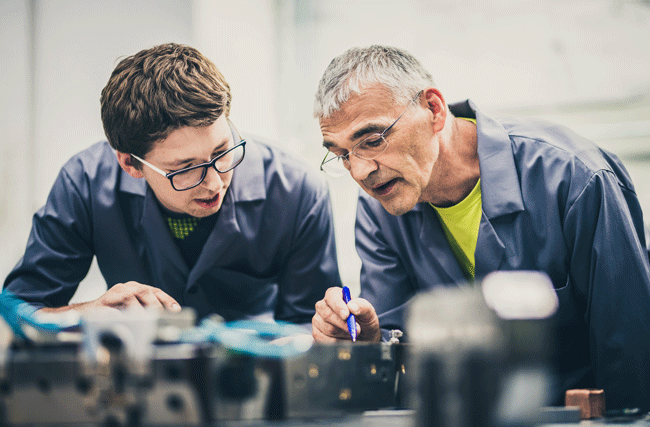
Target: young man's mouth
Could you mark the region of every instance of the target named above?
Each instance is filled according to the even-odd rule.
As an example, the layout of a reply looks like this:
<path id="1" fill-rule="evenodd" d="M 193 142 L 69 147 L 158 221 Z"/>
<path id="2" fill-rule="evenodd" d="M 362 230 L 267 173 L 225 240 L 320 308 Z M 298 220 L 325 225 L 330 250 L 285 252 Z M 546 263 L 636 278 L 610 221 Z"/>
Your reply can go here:
<path id="1" fill-rule="evenodd" d="M 220 193 L 217 193 L 213 198 L 203 199 L 198 199 L 200 198 L 195 199 L 196 203 L 200 206 L 207 209 L 212 208 L 218 205 L 220 198 Z"/>

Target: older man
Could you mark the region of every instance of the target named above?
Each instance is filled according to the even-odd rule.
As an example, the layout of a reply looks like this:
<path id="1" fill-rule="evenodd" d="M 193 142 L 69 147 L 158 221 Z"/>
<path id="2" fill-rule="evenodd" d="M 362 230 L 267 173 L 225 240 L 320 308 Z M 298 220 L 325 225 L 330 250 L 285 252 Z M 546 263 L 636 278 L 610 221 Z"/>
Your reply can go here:
<path id="1" fill-rule="evenodd" d="M 359 340 L 379 341 L 389 328 L 403 328 L 403 307 L 417 291 L 479 279 L 494 270 L 539 270 L 549 274 L 559 298 L 558 366 L 562 391 L 573 387 L 604 387 L 609 408 L 636 407 L 650 409 L 650 277 L 642 213 L 631 179 L 618 158 L 563 127 L 539 121 L 510 119 L 496 120 L 485 115 L 470 101 L 448 105 L 427 71 L 411 54 L 391 47 L 352 48 L 330 62 L 320 82 L 315 101 L 315 115 L 319 120 L 327 154 L 321 169 L 334 175 L 348 172 L 364 191 L 359 198 L 356 228 L 356 246 L 362 262 L 360 297 L 344 304 L 339 288 L 329 289 L 312 319 L 314 339 L 323 342 L 349 338 L 345 320 L 351 311 L 359 321 Z"/>

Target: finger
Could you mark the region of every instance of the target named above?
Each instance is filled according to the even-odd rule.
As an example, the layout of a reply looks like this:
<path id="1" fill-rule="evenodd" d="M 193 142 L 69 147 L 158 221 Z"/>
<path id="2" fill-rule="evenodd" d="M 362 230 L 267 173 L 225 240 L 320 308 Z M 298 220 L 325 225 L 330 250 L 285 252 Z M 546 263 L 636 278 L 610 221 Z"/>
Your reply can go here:
<path id="1" fill-rule="evenodd" d="M 176 300 L 160 289 L 152 286 L 142 284 L 134 281 L 116 284 L 108 292 L 112 292 L 111 299 L 116 301 L 122 306 L 129 307 L 135 307 L 134 301 L 125 301 L 135 295 L 139 302 L 139 306 L 164 308 L 173 312 L 177 312 L 182 309 Z"/>
<path id="2" fill-rule="evenodd" d="M 149 308 L 160 309 L 164 309 L 163 305 L 157 297 L 152 290 L 147 289 L 143 289 L 136 295 L 136 299 L 137 298 L 143 307 Z"/>
<path id="3" fill-rule="evenodd" d="M 343 298 L 342 288 L 338 287 L 332 287 L 327 290 L 325 296 L 323 300 L 329 307 L 332 312 L 337 314 L 338 317 L 343 320 L 346 320 L 349 315 L 349 310 Z"/>
<path id="4" fill-rule="evenodd" d="M 128 294 L 123 297 L 120 302 L 115 308 L 126 309 L 142 309 L 143 307 L 142 303 L 139 300 L 134 294 Z"/>
<path id="5" fill-rule="evenodd" d="M 360 324 L 367 323 L 374 321 L 377 317 L 376 312 L 373 306 L 366 300 L 362 298 L 355 298 L 348 303 L 348 307 L 351 313 L 355 314 L 355 317 Z"/>
<path id="6" fill-rule="evenodd" d="M 347 315 L 343 318 L 341 317 L 341 313 L 335 313 L 327 303 L 328 302 L 321 300 L 316 305 L 316 312 L 319 317 L 322 321 L 331 325 L 339 329 L 345 329 L 347 326 Z"/>
<path id="7" fill-rule="evenodd" d="M 131 281 L 129 282 L 116 284 L 107 290 L 107 291 L 103 296 L 98 299 L 98 305 L 121 309 L 138 306 L 141 306 L 134 294 L 142 289 L 146 285 Z"/>
<path id="8" fill-rule="evenodd" d="M 351 338 L 349 336 L 339 329 L 332 326 L 322 321 L 322 319 L 316 314 L 312 320 L 312 336 L 315 342 L 320 343 L 332 344 L 338 341 L 344 340 L 348 340 Z"/>
<path id="9" fill-rule="evenodd" d="M 158 300 L 164 308 L 173 312 L 180 312 L 181 308 L 180 304 L 173 298 L 163 291 L 157 288 L 155 288 L 154 294 Z"/>
<path id="10" fill-rule="evenodd" d="M 381 331 L 378 317 L 374 308 L 367 300 L 360 298 L 351 300 L 348 305 L 352 313 L 355 314 L 355 318 L 358 323 L 358 340 L 376 342 L 381 341 Z"/>
<path id="11" fill-rule="evenodd" d="M 325 336 L 337 339 L 350 339 L 350 336 L 347 330 L 347 325 L 339 326 L 334 325 L 330 323 L 325 320 L 317 313 L 312 319 L 312 332 L 315 330 L 319 331 L 319 333 Z"/>
<path id="12" fill-rule="evenodd" d="M 312 337 L 313 337 L 315 342 L 317 343 L 328 344 L 333 344 L 337 342 L 338 341 L 336 338 L 328 336 L 324 334 L 320 331 L 316 329 L 313 329 L 312 333 Z"/>

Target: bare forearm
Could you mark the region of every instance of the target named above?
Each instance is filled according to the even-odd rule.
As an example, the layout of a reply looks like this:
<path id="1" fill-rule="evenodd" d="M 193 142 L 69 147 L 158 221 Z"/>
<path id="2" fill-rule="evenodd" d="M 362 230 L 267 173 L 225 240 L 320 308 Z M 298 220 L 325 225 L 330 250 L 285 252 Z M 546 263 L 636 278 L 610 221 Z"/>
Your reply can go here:
<path id="1" fill-rule="evenodd" d="M 71 310 L 82 311 L 90 308 L 95 301 L 88 301 L 90 302 L 78 303 L 60 307 L 45 307 L 38 310 L 38 312 L 47 313 L 61 313 L 66 312 Z"/>

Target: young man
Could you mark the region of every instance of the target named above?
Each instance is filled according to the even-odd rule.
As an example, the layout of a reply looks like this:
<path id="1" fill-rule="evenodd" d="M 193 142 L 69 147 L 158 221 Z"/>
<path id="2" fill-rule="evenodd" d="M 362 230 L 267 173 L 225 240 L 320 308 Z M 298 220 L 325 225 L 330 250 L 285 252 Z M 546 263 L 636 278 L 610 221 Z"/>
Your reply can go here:
<path id="1" fill-rule="evenodd" d="M 629 176 L 619 159 L 565 128 L 531 120 L 495 120 L 481 113 L 470 100 L 449 106 L 429 74 L 413 56 L 396 48 L 376 46 L 351 49 L 333 60 L 324 73 L 316 95 L 315 116 L 319 119 L 327 153 L 321 169 L 334 173 L 348 171 L 365 192 L 359 196 L 355 241 L 362 262 L 360 298 L 344 304 L 339 289 L 330 289 L 319 303 L 312 322 L 314 339 L 324 342 L 349 338 L 345 320 L 351 311 L 360 325 L 360 340 L 380 341 L 382 329 L 403 328 L 403 307 L 414 294 L 434 287 L 476 280 L 495 270 L 540 270 L 551 276 L 559 301 L 558 364 L 562 389 L 592 387 L 605 388 L 608 408 L 637 407 L 650 410 L 650 287 L 650 270 L 641 209 Z"/>
<path id="2" fill-rule="evenodd" d="M 176 311 L 182 306 L 194 307 L 200 317 L 216 312 L 227 320 L 246 318 L 271 318 L 298 323 L 308 323 L 314 313 L 314 305 L 328 287 L 339 285 L 329 193 L 323 181 L 297 160 L 261 141 L 242 137 L 228 118 L 231 100 L 230 87 L 215 65 L 192 47 L 165 43 L 121 60 L 101 94 L 101 115 L 108 142 L 97 143 L 74 157 L 62 169 L 43 208 L 36 212 L 25 255 L 5 281 L 5 289 L 48 312 L 105 306 L 119 309 L 133 306 L 158 307 Z M 109 290 L 97 300 L 74 305 L 67 305 L 95 256 Z"/>

